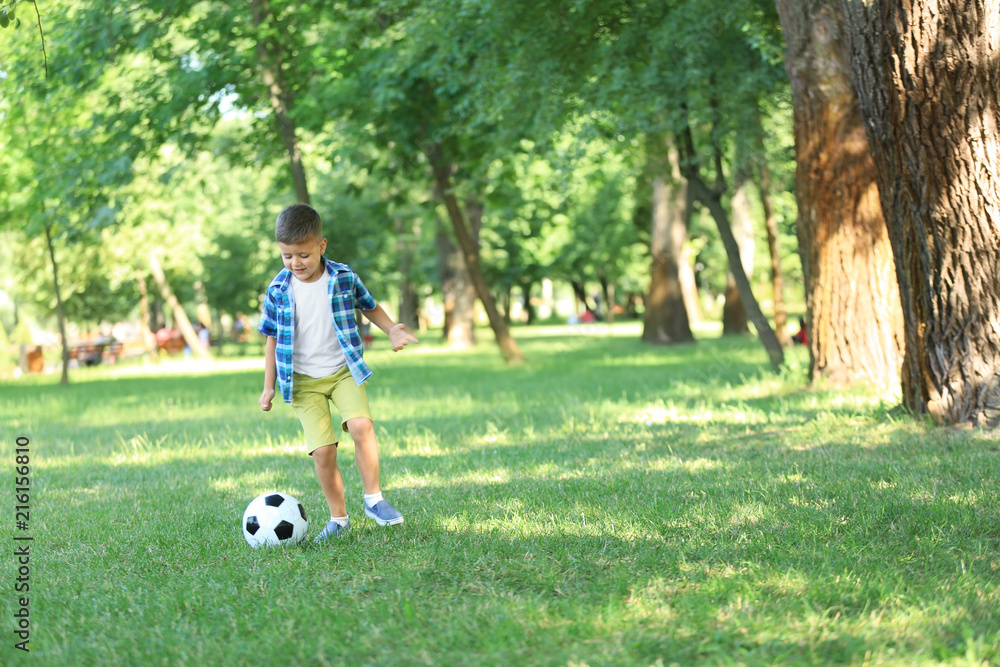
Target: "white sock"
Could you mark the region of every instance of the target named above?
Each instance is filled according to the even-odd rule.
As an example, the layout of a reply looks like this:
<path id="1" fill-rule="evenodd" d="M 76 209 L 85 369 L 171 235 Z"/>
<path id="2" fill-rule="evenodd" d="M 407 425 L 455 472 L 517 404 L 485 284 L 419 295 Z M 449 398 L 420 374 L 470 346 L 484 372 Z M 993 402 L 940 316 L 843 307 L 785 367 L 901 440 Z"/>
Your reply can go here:
<path id="1" fill-rule="evenodd" d="M 345 526 L 349 525 L 349 517 L 350 516 L 346 515 L 342 517 L 333 517 L 332 515 L 330 520 L 336 523 L 341 526 Z"/>
<path id="2" fill-rule="evenodd" d="M 367 508 L 373 507 L 377 503 L 382 500 L 383 500 L 383 496 L 381 492 L 373 494 L 364 494 L 364 502 Z"/>

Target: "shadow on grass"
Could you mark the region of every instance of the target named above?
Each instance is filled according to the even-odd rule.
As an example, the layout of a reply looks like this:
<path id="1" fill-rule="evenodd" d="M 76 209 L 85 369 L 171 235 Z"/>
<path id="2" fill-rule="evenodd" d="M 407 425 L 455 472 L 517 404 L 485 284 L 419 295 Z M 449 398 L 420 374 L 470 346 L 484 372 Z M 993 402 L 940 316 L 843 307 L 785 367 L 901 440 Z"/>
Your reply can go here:
<path id="1" fill-rule="evenodd" d="M 612 452 L 596 437 L 573 443 L 559 438 L 540 438 L 539 442 L 463 448 L 428 456 L 394 449 L 384 459 L 391 499 L 408 517 L 402 530 L 381 529 L 360 518 L 357 502 L 350 502 L 356 522 L 348 537 L 333 544 L 305 544 L 294 549 L 251 552 L 240 537 L 239 518 L 248 499 L 269 487 L 289 491 L 308 505 L 311 517 L 322 516 L 323 502 L 306 455 L 289 452 L 193 451 L 163 464 L 150 458 L 112 463 L 83 460 L 44 472 L 40 494 L 52 515 L 102 517 L 105 525 L 43 531 L 50 576 L 59 581 L 58 563 L 112 572 L 122 590 L 151 585 L 163 578 L 195 577 L 199 588 L 226 588 L 234 570 L 214 570 L 222 561 L 295 581 L 286 593 L 270 591 L 280 606 L 284 596 L 300 596 L 333 578 L 333 603 L 374 605 L 380 624 L 438 636 L 441 650 L 496 651 L 494 630 L 519 637 L 517 645 L 539 651 L 594 651 L 601 644 L 579 638 L 613 634 L 626 643 L 628 661 L 749 656 L 765 661 L 845 662 L 892 644 L 897 656 L 926 653 L 930 641 L 944 660 L 964 652 L 963 631 L 997 642 L 995 555 L 998 549 L 996 493 L 977 474 L 996 477 L 998 469 L 978 467 L 976 450 L 954 464 L 929 497 L 914 493 L 932 476 L 933 451 L 920 452 L 903 432 L 874 448 L 836 442 L 806 450 L 775 435 L 747 446 L 702 442 L 697 425 L 668 425 L 676 437 L 673 446 L 651 445 L 648 432 L 620 438 Z M 887 479 L 890 461 L 905 453 L 918 477 Z M 360 487 L 347 449 L 341 460 L 354 496 Z M 117 590 L 107 592 L 110 608 L 129 599 Z M 456 636 L 448 621 L 481 628 Z M 398 610 L 401 595 L 417 612 L 409 617 Z M 957 502 L 962 493 L 986 493 L 980 501 Z M 310 537 L 323 524 L 314 518 Z M 167 627 L 184 618 L 164 618 Z M 125 634 L 143 632 L 126 624 Z"/>
<path id="2" fill-rule="evenodd" d="M 307 455 L 286 444 L 298 437 L 298 425 L 288 408 L 264 416 L 255 405 L 261 380 L 257 371 L 177 378 L 94 379 L 63 387 L 0 385 L 5 421 L 33 436 L 42 454 L 37 475 L 40 528 L 52 584 L 71 584 L 80 571 L 115 572 L 116 586 L 153 592 L 160 583 L 188 575 L 190 589 L 227 590 L 249 571 L 290 583 L 287 592 L 268 590 L 281 606 L 328 589 L 327 607 L 371 601 L 374 622 L 438 639 L 440 650 L 488 651 L 491 628 L 507 628 L 513 646 L 587 657 L 589 648 L 642 663 L 661 657 L 726 660 L 745 655 L 768 661 L 849 662 L 869 650 L 947 659 L 963 653 L 966 629 L 998 646 L 996 554 L 1000 549 L 1000 504 L 994 482 L 1000 475 L 995 443 L 905 426 L 850 424 L 859 409 L 848 404 L 816 405 L 811 392 L 783 389 L 781 408 L 770 395 L 741 399 L 744 410 L 767 418 L 757 424 L 721 407 L 731 390 L 757 381 L 762 369 L 744 343 L 700 344 L 691 349 L 641 347 L 630 341 L 566 337 L 523 368 L 506 368 L 487 353 L 393 357 L 370 387 L 383 446 L 383 480 L 388 497 L 408 516 L 403 530 L 379 529 L 360 517 L 360 486 L 350 446 L 341 455 L 355 527 L 342 542 L 252 553 L 241 539 L 239 521 L 248 500 L 266 489 L 286 490 L 304 502 L 311 517 L 323 517 L 325 506 Z M 619 407 L 670 402 L 683 407 L 706 405 L 715 412 L 706 420 L 664 417 L 649 426 Z M 129 595 L 114 587 L 100 606 L 130 608 Z M 323 624 L 326 610 L 315 604 L 301 613 Z M 268 614 L 254 610 L 249 625 L 266 626 Z M 144 633 L 124 618 L 126 636 Z M 401 600 L 411 601 L 417 613 L 400 612 Z M 324 523 L 314 518 L 310 536 Z"/>

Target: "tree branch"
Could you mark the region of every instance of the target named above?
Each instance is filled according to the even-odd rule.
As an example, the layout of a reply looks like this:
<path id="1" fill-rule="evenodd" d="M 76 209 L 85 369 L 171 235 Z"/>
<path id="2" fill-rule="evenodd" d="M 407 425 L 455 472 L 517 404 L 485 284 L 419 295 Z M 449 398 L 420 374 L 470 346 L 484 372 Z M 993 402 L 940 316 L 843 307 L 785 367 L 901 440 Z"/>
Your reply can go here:
<path id="1" fill-rule="evenodd" d="M 30 1 L 34 8 L 36 13 L 36 20 L 42 46 L 41 47 L 46 81 L 49 75 L 47 55 L 45 44 L 45 38 L 39 11 L 38 9 L 36 0 L 30 0 Z"/>

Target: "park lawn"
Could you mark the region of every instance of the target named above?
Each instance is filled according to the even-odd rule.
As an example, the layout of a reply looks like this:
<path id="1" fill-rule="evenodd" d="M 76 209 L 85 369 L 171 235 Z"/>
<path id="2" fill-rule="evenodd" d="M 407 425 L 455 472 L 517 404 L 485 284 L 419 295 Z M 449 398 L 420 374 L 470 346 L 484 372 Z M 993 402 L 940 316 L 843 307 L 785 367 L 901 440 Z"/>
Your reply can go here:
<path id="1" fill-rule="evenodd" d="M 364 518 L 351 444 L 340 448 L 353 527 L 345 538 L 316 545 L 310 540 L 326 522 L 325 506 L 291 408 L 282 404 L 266 415 L 256 407 L 263 374 L 255 369 L 128 375 L 106 370 L 78 374 L 67 389 L 46 378 L 0 384 L 6 518 L 0 524 L 3 631 L 0 663 L 43 665 L 326 665 L 979 664 L 1000 661 L 1000 442 L 993 433 L 936 427 L 907 418 L 892 396 L 804 388 L 804 350 L 789 350 L 789 370 L 772 374 L 756 340 L 713 338 L 678 347 L 645 347 L 634 325 L 517 329 L 516 336 L 530 364 L 507 368 L 492 343 L 458 353 L 428 342 L 396 354 L 377 348 L 367 355 L 377 373 L 368 387 L 379 435 L 384 493 L 407 517 L 404 527 L 380 528 Z M 247 502 L 266 490 L 284 490 L 302 501 L 311 520 L 308 541 L 290 547 L 253 550 L 242 540 L 240 520 Z M 15 535 L 31 534 L 30 655 L 15 650 Z M 14 519 L 14 438 L 31 438 L 31 515 L 29 531 L 16 531 Z"/>

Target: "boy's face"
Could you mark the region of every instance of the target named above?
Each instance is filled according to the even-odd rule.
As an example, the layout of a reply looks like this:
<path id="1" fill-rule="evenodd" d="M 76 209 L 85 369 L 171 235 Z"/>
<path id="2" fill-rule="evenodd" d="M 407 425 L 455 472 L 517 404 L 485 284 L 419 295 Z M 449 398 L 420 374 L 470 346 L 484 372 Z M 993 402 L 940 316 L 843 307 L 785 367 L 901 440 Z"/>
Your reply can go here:
<path id="1" fill-rule="evenodd" d="M 311 238 L 296 244 L 278 243 L 284 266 L 290 270 L 296 278 L 303 282 L 310 283 L 320 279 L 324 271 L 324 266 L 321 258 L 328 242 L 325 238 L 318 240 Z"/>

